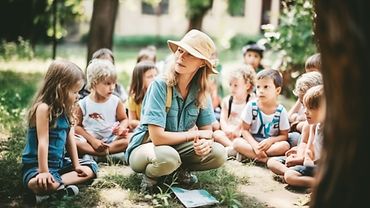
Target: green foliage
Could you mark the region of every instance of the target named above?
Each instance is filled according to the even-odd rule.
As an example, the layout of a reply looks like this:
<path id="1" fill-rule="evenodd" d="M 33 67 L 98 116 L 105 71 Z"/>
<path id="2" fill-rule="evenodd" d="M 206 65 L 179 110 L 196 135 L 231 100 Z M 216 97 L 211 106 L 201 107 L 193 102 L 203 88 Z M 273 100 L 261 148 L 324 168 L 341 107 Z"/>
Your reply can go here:
<path id="1" fill-rule="evenodd" d="M 118 76 L 118 83 L 122 84 L 125 89 L 128 87 L 131 81 L 131 76 L 128 72 L 124 71 L 123 71 L 119 73 Z"/>
<path id="2" fill-rule="evenodd" d="M 283 64 L 281 70 L 290 70 L 303 72 L 304 63 L 306 58 L 316 52 L 316 50 L 313 33 L 313 22 L 314 14 L 312 0 L 287 0 L 283 2 L 283 8 L 280 17 L 280 25 L 276 31 L 270 27 L 264 27 L 265 31 L 264 35 L 268 39 L 269 43 L 274 51 L 279 51 L 283 57 Z"/>
<path id="3" fill-rule="evenodd" d="M 228 9 L 227 7 L 228 13 L 232 16 L 244 16 L 245 14 L 245 0 L 228 0 Z"/>
<path id="4" fill-rule="evenodd" d="M 114 45 L 120 47 L 120 46 L 127 47 L 145 47 L 149 45 L 154 45 L 159 47 L 163 47 L 167 46 L 167 40 L 175 40 L 179 39 L 178 37 L 174 36 L 163 36 L 147 35 L 144 35 L 140 36 L 115 36 L 114 39 Z"/>
<path id="5" fill-rule="evenodd" d="M 47 5 L 44 12 L 38 16 L 36 16 L 34 20 L 34 24 L 43 24 L 47 25 L 47 30 L 46 32 L 47 36 L 52 37 L 54 32 L 53 29 L 53 21 L 54 17 L 53 8 L 55 5 L 56 9 L 56 39 L 60 39 L 68 34 L 65 28 L 67 24 L 82 20 L 84 11 L 82 3 L 82 0 L 63 0 L 65 1 L 57 0 L 47 0 Z"/>
<path id="6" fill-rule="evenodd" d="M 230 48 L 233 49 L 241 50 L 243 46 L 244 46 L 250 41 L 258 42 L 257 41 L 262 37 L 259 35 L 251 35 L 237 34 L 231 38 L 230 41 Z"/>
<path id="7" fill-rule="evenodd" d="M 14 125 L 23 121 L 25 116 L 25 109 L 29 103 L 31 99 L 35 93 L 37 85 L 41 78 L 40 74 L 34 73 L 35 74 L 25 73 L 17 73 L 10 71 L 0 71 L 0 83 L 2 83 L 2 87 L 0 89 L 0 129 L 12 129 Z"/>
<path id="8" fill-rule="evenodd" d="M 205 171 L 197 173 L 200 182 L 199 186 L 209 191 L 216 196 L 216 198 L 220 201 L 222 205 L 225 205 L 229 207 L 241 207 L 241 196 L 237 192 L 237 184 L 242 183 L 236 177 L 228 172 L 223 168 L 213 170 Z"/>
<path id="9" fill-rule="evenodd" d="M 131 174 L 130 176 L 126 177 L 125 177 L 120 174 L 110 174 L 100 178 L 96 179 L 93 185 L 93 187 L 100 189 L 105 188 L 118 188 L 118 187 L 131 190 L 134 190 L 138 192 L 140 188 L 141 179 L 140 175 L 136 174 Z"/>
<path id="10" fill-rule="evenodd" d="M 20 194 L 18 190 L 22 190 L 21 177 L 21 154 L 25 144 L 25 134 L 26 130 L 25 119 L 25 108 L 28 104 L 36 89 L 36 85 L 40 79 L 40 74 L 18 73 L 10 71 L 0 71 L 0 81 L 3 85 L 0 89 L 0 128 L 1 132 L 10 132 L 8 139 L 0 143 L 0 165 L 1 169 L 0 174 L 0 197 L 2 199 L 11 199 Z"/>
<path id="11" fill-rule="evenodd" d="M 206 11 L 210 8 L 213 2 L 213 0 L 201 0 L 203 1 L 195 0 L 187 0 L 186 3 L 187 8 L 186 12 L 186 16 L 190 19 L 196 16 L 200 16 Z"/>
<path id="12" fill-rule="evenodd" d="M 34 57 L 34 53 L 31 46 L 30 42 L 28 40 L 24 40 L 22 37 L 18 37 L 18 41 L 14 42 L 6 42 L 4 39 L 1 43 L 0 48 L 0 60 L 6 60 L 4 61 L 15 60 L 26 59 L 30 60 Z"/>
<path id="13" fill-rule="evenodd" d="M 20 122 L 14 123 L 11 128 L 11 132 L 10 136 L 7 140 L 0 143 L 0 153 L 1 151 L 0 160 L 0 165 L 1 169 L 0 174 L 0 185 L 1 183 L 0 192 L 0 198 L 9 200 L 20 194 L 18 190 L 23 190 L 21 179 L 21 154 L 24 147 L 25 141 L 25 128 L 19 117 L 14 116 L 12 120 Z"/>

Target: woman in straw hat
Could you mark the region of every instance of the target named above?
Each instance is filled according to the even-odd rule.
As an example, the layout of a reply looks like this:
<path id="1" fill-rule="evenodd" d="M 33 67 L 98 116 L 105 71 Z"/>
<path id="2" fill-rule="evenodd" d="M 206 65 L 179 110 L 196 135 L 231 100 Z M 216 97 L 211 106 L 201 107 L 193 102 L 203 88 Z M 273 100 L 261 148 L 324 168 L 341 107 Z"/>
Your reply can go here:
<path id="1" fill-rule="evenodd" d="M 141 123 L 135 131 L 126 152 L 126 159 L 132 169 L 137 172 L 144 173 L 141 188 L 141 192 L 153 192 L 161 177 L 171 174 L 176 174 L 177 182 L 181 184 L 189 185 L 197 182 L 197 177 L 188 171 L 199 171 L 212 169 L 220 167 L 226 161 L 226 152 L 221 144 L 212 142 L 212 124 L 215 120 L 210 98 L 206 93 L 207 87 L 207 79 L 210 74 L 216 73 L 214 55 L 216 51 L 215 44 L 209 36 L 199 30 L 191 30 L 179 41 L 168 41 L 168 46 L 174 54 L 174 60 L 165 76 L 157 78 L 150 86 L 144 99 L 141 114 Z M 166 102 L 167 95 L 171 100 Z"/>

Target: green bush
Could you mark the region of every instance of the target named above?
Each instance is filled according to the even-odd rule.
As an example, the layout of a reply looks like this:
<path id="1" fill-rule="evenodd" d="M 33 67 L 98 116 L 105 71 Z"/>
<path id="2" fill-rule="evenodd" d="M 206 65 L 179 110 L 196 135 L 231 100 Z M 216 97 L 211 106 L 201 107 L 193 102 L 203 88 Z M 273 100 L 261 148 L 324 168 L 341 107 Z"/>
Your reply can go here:
<path id="1" fill-rule="evenodd" d="M 114 39 L 114 45 L 116 46 L 135 47 L 144 47 L 150 45 L 154 45 L 158 47 L 166 47 L 167 45 L 167 40 L 176 40 L 180 38 L 173 36 L 162 36 L 148 35 L 144 35 L 142 36 L 115 36 Z"/>
<path id="2" fill-rule="evenodd" d="M 34 53 L 30 43 L 28 40 L 23 40 L 23 38 L 19 37 L 17 42 L 10 42 L 2 41 L 0 47 L 0 59 L 7 60 L 5 61 L 12 60 L 26 59 L 30 60 L 34 57 Z"/>

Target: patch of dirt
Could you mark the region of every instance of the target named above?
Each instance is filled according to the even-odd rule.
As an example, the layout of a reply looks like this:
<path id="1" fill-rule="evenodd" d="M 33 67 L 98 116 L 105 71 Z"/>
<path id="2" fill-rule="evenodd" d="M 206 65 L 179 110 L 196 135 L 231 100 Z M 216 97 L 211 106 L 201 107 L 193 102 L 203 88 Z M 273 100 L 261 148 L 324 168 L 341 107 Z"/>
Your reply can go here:
<path id="1" fill-rule="evenodd" d="M 304 192 L 297 192 L 291 191 L 287 189 L 287 185 L 274 180 L 273 178 L 273 174 L 268 168 L 250 164 L 245 164 L 235 161 L 228 161 L 225 165 L 227 170 L 231 171 L 235 175 L 240 178 L 247 178 L 248 184 L 239 184 L 239 191 L 247 196 L 252 197 L 263 203 L 268 207 L 287 208 L 304 207 L 308 207 L 307 205 L 303 205 L 309 200 L 309 194 Z"/>

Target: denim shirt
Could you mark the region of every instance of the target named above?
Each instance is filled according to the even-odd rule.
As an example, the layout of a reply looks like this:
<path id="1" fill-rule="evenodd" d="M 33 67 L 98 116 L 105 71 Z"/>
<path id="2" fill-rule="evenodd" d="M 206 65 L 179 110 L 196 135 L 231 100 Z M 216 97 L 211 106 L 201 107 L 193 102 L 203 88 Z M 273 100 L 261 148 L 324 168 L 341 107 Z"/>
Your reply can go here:
<path id="1" fill-rule="evenodd" d="M 199 73 L 196 74 L 190 84 L 190 89 L 186 100 L 183 99 L 176 87 L 172 87 L 172 100 L 170 109 L 166 113 L 166 90 L 167 86 L 163 78 L 158 78 L 152 82 L 144 98 L 142 105 L 140 125 L 136 129 L 132 136 L 125 155 L 127 163 L 132 150 L 134 149 L 144 142 L 145 136 L 148 131 L 148 125 L 155 125 L 163 128 L 167 131 L 174 132 L 182 132 L 187 131 L 195 126 L 200 127 L 212 124 L 215 120 L 210 97 L 207 98 L 207 104 L 206 108 L 198 108 L 196 105 L 196 100 L 198 92 L 197 76 Z"/>
<path id="2" fill-rule="evenodd" d="M 54 126 L 49 126 L 49 134 L 48 157 L 48 166 L 51 168 L 59 168 L 63 166 L 63 162 L 65 150 L 66 141 L 70 128 L 70 124 L 66 115 L 63 114 L 57 118 Z M 32 127 L 28 129 L 26 145 L 22 155 L 22 163 L 25 164 L 38 166 L 38 143 L 36 127 Z"/>

